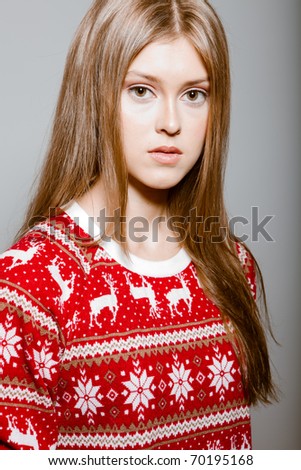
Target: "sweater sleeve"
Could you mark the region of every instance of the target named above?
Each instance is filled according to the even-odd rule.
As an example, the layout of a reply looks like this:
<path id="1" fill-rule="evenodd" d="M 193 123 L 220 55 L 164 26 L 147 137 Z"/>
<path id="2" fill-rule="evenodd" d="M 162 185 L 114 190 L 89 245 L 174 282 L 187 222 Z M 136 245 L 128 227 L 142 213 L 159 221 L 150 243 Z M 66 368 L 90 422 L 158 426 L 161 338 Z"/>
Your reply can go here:
<path id="1" fill-rule="evenodd" d="M 0 449 L 55 449 L 58 433 L 58 423 L 56 405 L 56 391 L 58 383 L 60 358 L 63 352 L 63 343 L 59 326 L 50 308 L 42 302 L 41 289 L 44 284 L 47 290 L 45 263 L 45 243 L 32 241 L 26 239 L 0 256 L 0 417 Z"/>
<path id="2" fill-rule="evenodd" d="M 251 292 L 253 296 L 254 300 L 256 300 L 257 293 L 256 286 L 256 274 L 255 263 L 254 259 L 249 250 L 241 243 L 236 243 L 236 247 L 238 255 L 240 261 L 245 274 L 247 280 L 249 284 Z"/>

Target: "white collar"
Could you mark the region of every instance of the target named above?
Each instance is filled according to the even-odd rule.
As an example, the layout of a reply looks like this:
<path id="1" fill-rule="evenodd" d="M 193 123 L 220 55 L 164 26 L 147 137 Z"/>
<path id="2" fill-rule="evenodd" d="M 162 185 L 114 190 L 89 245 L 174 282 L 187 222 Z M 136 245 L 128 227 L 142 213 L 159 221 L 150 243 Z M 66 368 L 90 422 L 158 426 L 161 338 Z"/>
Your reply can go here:
<path id="1" fill-rule="evenodd" d="M 165 277 L 172 276 L 181 272 L 190 264 L 191 259 L 187 253 L 183 248 L 179 250 L 177 254 L 167 260 L 157 261 L 152 261 L 141 258 L 129 253 L 129 257 L 125 254 L 121 247 L 116 241 L 111 239 L 110 241 L 101 240 L 100 245 L 104 248 L 108 255 L 124 267 L 129 270 L 142 275 L 154 277 Z M 102 234 L 99 226 L 93 220 L 76 201 L 71 201 L 70 203 L 62 207 L 62 209 L 85 233 L 90 235 L 95 239 L 99 239 Z"/>

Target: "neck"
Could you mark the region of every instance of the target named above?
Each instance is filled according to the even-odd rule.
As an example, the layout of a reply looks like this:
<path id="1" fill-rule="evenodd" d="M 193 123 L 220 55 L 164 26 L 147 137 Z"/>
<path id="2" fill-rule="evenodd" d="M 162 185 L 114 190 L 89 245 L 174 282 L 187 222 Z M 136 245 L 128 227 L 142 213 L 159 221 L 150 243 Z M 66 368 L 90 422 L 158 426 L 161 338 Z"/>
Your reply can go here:
<path id="1" fill-rule="evenodd" d="M 143 187 L 129 181 L 128 192 L 128 202 L 126 211 L 127 235 L 128 245 L 130 252 L 145 259 L 160 260 L 169 258 L 175 254 L 179 248 L 177 243 L 166 242 L 167 237 L 175 235 L 168 229 L 167 222 L 167 207 L 168 191 Z M 82 197 L 76 200 L 90 216 L 97 217 L 103 209 L 108 209 L 107 198 L 104 188 L 101 179 Z"/>
<path id="2" fill-rule="evenodd" d="M 167 208 L 168 190 L 158 190 L 150 188 L 141 188 L 139 184 L 132 185 L 129 181 L 128 192 L 128 201 L 126 213 L 127 219 L 129 220 L 134 217 L 142 217 L 150 223 L 155 219 L 162 216 L 166 216 Z"/>
<path id="3" fill-rule="evenodd" d="M 151 188 L 141 187 L 137 184 L 131 184 L 130 181 L 128 188 L 128 200 L 126 214 L 127 220 L 136 217 L 144 217 L 148 222 L 152 222 L 155 218 L 166 215 L 168 194 L 168 190 L 155 190 Z M 105 209 L 109 206 L 104 186 L 102 181 L 100 178 L 91 189 L 81 197 L 77 199 L 80 205 L 92 216 L 96 217 L 101 210 Z"/>

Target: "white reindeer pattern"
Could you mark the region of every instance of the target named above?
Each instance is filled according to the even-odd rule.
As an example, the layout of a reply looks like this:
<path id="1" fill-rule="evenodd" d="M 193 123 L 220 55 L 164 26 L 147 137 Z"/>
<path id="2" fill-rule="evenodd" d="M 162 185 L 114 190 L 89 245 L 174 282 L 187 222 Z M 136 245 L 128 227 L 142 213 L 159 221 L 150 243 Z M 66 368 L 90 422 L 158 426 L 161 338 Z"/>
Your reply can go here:
<path id="1" fill-rule="evenodd" d="M 235 450 L 236 449 L 250 449 L 250 443 L 245 433 L 241 436 L 243 437 L 242 442 L 239 447 L 238 440 L 238 439 L 237 435 L 232 435 L 230 439 L 231 445 L 231 449 Z"/>
<path id="2" fill-rule="evenodd" d="M 50 265 L 47 268 L 51 274 L 53 279 L 56 281 L 60 288 L 62 293 L 60 297 L 59 302 L 61 305 L 68 300 L 73 292 L 74 288 L 75 273 L 71 273 L 71 278 L 66 280 L 62 278 L 60 270 L 60 266 L 62 266 L 65 264 L 61 261 L 60 263 L 57 255 L 52 261 Z"/>
<path id="3" fill-rule="evenodd" d="M 80 312 L 75 311 L 73 315 L 72 319 L 69 319 L 66 324 L 66 329 L 69 330 L 73 331 L 76 325 L 76 324 L 80 322 L 79 313 Z"/>
<path id="4" fill-rule="evenodd" d="M 171 316 L 174 316 L 174 312 L 175 312 L 182 317 L 182 312 L 178 310 L 178 303 L 182 300 L 187 304 L 190 313 L 191 312 L 192 300 L 191 294 L 189 289 L 182 274 L 180 273 L 175 276 L 180 280 L 182 287 L 180 288 L 174 288 L 169 291 L 166 295 L 166 299 L 168 300 L 168 306 L 171 312 Z"/>
<path id="5" fill-rule="evenodd" d="M 223 449 L 223 448 L 219 439 L 216 441 L 207 441 L 207 449 L 210 450 L 219 450 Z"/>
<path id="6" fill-rule="evenodd" d="M 192 275 L 196 281 L 198 285 L 199 288 L 202 288 L 200 280 L 197 274 L 196 269 L 193 265 L 191 265 L 190 270 Z"/>
<path id="7" fill-rule="evenodd" d="M 9 437 L 9 441 L 20 446 L 26 446 L 31 448 L 35 450 L 39 450 L 39 445 L 37 439 L 37 434 L 34 429 L 29 419 L 26 418 L 27 428 L 26 432 L 21 432 L 18 428 L 16 424 L 16 418 L 14 417 L 7 416 L 8 424 L 8 429 L 10 432 Z"/>
<path id="8" fill-rule="evenodd" d="M 130 292 L 134 299 L 140 299 L 147 298 L 150 304 L 150 314 L 155 318 L 159 318 L 160 316 L 154 291 L 150 283 L 141 275 L 142 281 L 142 286 L 134 286 L 130 277 L 129 273 L 125 272 L 124 274 L 128 283 L 130 287 Z"/>
<path id="9" fill-rule="evenodd" d="M 243 434 L 243 439 L 241 447 L 241 449 L 250 449 L 251 447 L 250 443 L 246 435 L 247 434 Z"/>
<path id="10" fill-rule="evenodd" d="M 44 245 L 39 243 L 39 244 L 34 243 L 36 244 L 31 243 L 31 247 L 30 248 L 26 250 L 16 249 L 12 249 L 8 250 L 0 255 L 0 259 L 5 259 L 3 258 L 11 257 L 12 259 L 12 264 L 7 269 L 11 269 L 17 266 L 23 265 L 27 263 L 32 260 L 32 259 Z"/>
<path id="11" fill-rule="evenodd" d="M 118 305 L 117 298 L 116 294 L 117 288 L 113 288 L 115 283 L 112 275 L 108 274 L 104 274 L 104 278 L 109 286 L 110 290 L 110 294 L 105 294 L 90 301 L 90 326 L 93 326 L 94 322 L 101 328 L 102 324 L 98 322 L 98 316 L 103 308 L 108 307 L 113 315 L 112 322 L 115 322 L 118 309 Z"/>

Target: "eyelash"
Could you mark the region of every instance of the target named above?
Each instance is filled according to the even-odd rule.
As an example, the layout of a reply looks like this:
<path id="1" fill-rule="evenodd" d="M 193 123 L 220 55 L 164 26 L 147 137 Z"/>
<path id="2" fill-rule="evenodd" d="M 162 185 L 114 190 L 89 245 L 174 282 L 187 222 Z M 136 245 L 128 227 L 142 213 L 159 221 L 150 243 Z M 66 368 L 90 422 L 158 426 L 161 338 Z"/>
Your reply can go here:
<path id="1" fill-rule="evenodd" d="M 129 94 L 133 95 L 133 97 L 139 100 L 141 99 L 145 99 L 145 96 L 139 96 L 134 92 L 136 91 L 140 90 L 138 89 L 144 90 L 154 95 L 154 93 L 148 88 L 144 86 L 135 85 L 137 86 L 130 87 L 129 90 Z"/>
<path id="2" fill-rule="evenodd" d="M 184 96 L 187 95 L 192 92 L 196 92 L 198 95 L 199 97 L 200 95 L 202 96 L 202 100 L 201 102 L 197 101 L 193 101 L 187 100 L 188 101 L 190 105 L 196 106 L 200 106 L 204 104 L 204 103 L 208 97 L 208 93 L 204 90 L 196 89 L 191 89 L 184 93 Z"/>
<path id="3" fill-rule="evenodd" d="M 147 87 L 145 86 L 140 85 L 136 85 L 131 87 L 130 87 L 128 91 L 130 95 L 132 95 L 134 99 L 135 99 L 139 101 L 146 99 L 144 100 L 150 99 L 144 95 L 143 96 L 139 96 L 135 93 L 140 89 L 150 93 L 154 95 L 153 91 Z M 191 89 L 187 91 L 181 96 L 184 96 L 190 94 L 188 93 L 194 92 L 198 93 L 198 94 L 203 96 L 203 98 L 202 102 L 194 101 L 187 100 L 188 104 L 194 106 L 200 106 L 205 102 L 208 97 L 208 93 L 204 90 L 196 89 Z"/>

